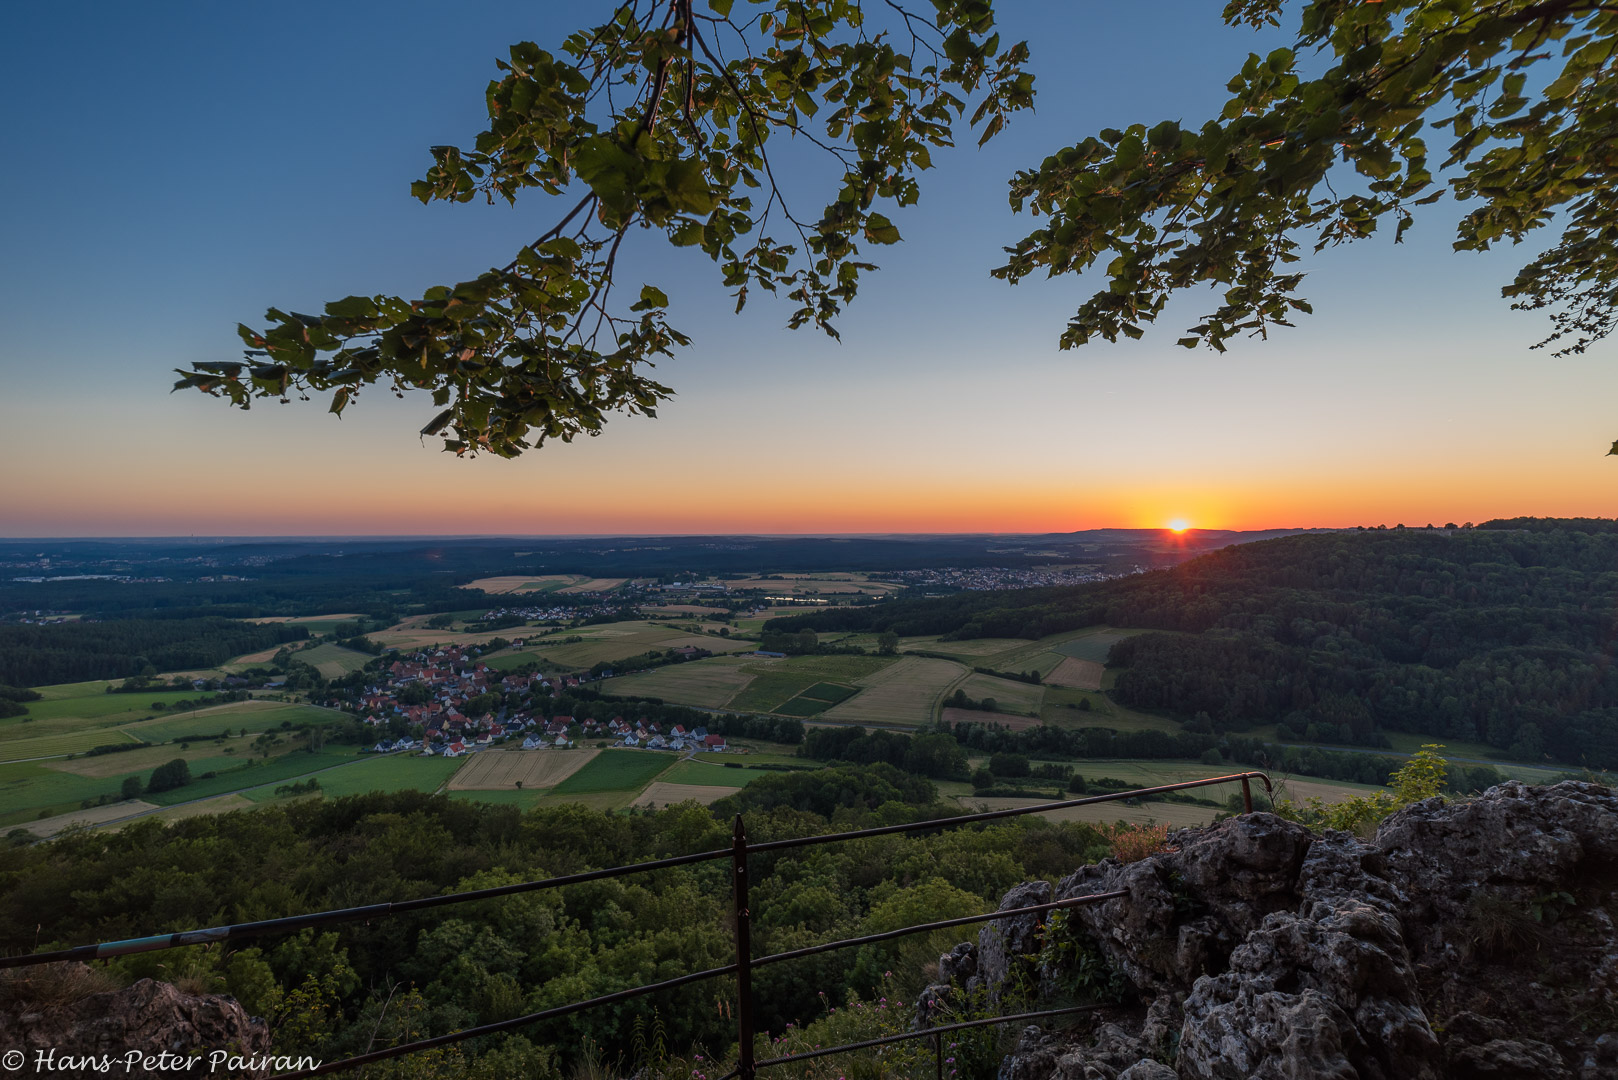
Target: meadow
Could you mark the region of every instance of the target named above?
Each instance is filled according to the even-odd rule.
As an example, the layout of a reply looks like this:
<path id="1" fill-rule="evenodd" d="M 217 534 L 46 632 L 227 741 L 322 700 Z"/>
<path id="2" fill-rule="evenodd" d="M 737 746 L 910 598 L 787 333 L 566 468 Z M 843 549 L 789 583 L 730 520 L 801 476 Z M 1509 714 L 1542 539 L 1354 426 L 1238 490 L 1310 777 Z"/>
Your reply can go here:
<path id="1" fill-rule="evenodd" d="M 702 634 L 693 634 L 679 627 L 637 620 L 581 628 L 558 634 L 525 638 L 523 647 L 499 651 L 484 658 L 487 663 L 498 670 L 511 670 L 525 663 L 535 663 L 543 669 L 577 670 L 590 668 L 599 663 L 610 664 L 652 651 L 663 651 L 671 648 L 694 647 L 717 653 L 752 650 L 753 643 Z M 505 636 L 522 636 L 521 631 L 507 630 Z M 583 640 L 568 641 L 576 637 Z"/>
<path id="2" fill-rule="evenodd" d="M 667 753 L 621 749 L 608 749 L 602 751 L 580 769 L 551 789 L 552 796 L 567 796 L 604 793 L 638 791 L 674 763 L 675 757 Z"/>
<path id="3" fill-rule="evenodd" d="M 328 799 L 377 791 L 385 792 L 415 790 L 430 793 L 435 792 L 453 777 L 463 762 L 459 760 L 409 753 L 369 756 L 319 774 L 320 790 Z M 259 801 L 274 797 L 274 784 L 243 792 L 250 800 Z"/>
<path id="4" fill-rule="evenodd" d="M 896 658 L 847 655 L 811 656 L 779 658 L 755 658 L 740 668 L 754 677 L 745 687 L 726 703 L 725 707 L 740 711 L 785 712 L 781 707 L 818 685 L 833 685 L 855 697 L 864 680 L 902 662 Z M 800 712 L 792 715 L 808 715 L 810 712 Z"/>
<path id="5" fill-rule="evenodd" d="M 335 679 L 358 670 L 374 658 L 368 654 L 329 643 L 324 643 L 309 649 L 301 650 L 293 654 L 293 658 L 314 667 L 324 678 Z"/>
<path id="6" fill-rule="evenodd" d="M 604 693 L 624 695 L 658 697 L 668 701 L 710 708 L 722 708 L 753 680 L 754 675 L 741 668 L 749 659 L 741 657 L 713 657 L 700 660 L 665 666 L 604 681 L 599 687 Z"/>

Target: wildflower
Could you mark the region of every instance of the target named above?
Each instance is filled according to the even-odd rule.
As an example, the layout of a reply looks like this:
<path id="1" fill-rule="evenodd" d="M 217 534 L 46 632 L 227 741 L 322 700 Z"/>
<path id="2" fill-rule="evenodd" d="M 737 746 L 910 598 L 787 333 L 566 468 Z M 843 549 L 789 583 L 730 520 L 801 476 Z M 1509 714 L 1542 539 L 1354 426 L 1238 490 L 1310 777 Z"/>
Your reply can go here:
<path id="1" fill-rule="evenodd" d="M 952 1057 L 945 1058 L 945 1064 L 954 1064 L 956 1058 Z"/>

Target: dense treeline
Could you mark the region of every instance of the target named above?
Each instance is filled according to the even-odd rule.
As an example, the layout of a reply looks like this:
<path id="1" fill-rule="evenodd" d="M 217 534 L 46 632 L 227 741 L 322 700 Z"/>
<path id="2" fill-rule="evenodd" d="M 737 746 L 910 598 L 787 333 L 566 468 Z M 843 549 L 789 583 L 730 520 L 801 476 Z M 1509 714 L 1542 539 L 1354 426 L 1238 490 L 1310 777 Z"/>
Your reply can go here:
<path id="1" fill-rule="evenodd" d="M 1392 529 L 1295 536 L 1223 549 L 1173 568 L 1087 586 L 983 593 L 789 617 L 769 624 L 776 630 L 894 630 L 902 634 L 1033 637 L 1100 624 L 1178 632 L 1142 635 L 1115 645 L 1110 662 L 1123 668 L 1114 691 L 1120 703 L 1193 718 L 1207 712 L 1210 731 L 1241 730 L 1255 723 L 1283 722 L 1291 732 L 1320 739 L 1371 742 L 1378 728 L 1425 733 L 1445 739 L 1483 741 L 1522 759 L 1541 756 L 1603 768 L 1618 766 L 1618 670 L 1611 663 L 1618 617 L 1618 532 L 1606 524 L 1528 522 L 1452 531 Z"/>
<path id="2" fill-rule="evenodd" d="M 436 894 L 729 847 L 731 812 L 745 811 L 748 836 L 759 841 L 940 816 L 930 781 L 877 765 L 764 776 L 711 812 L 692 803 L 662 811 L 608 814 L 571 804 L 532 811 L 409 793 L 319 800 L 173 823 L 137 822 L 115 833 L 81 833 L 44 844 L 0 850 L 0 948 L 9 953 Z M 420 1038 L 730 963 L 730 864 L 717 860 L 546 891 L 224 947 L 140 954 L 105 965 L 124 981 L 148 974 L 234 995 L 275 1030 L 277 1052 L 308 1050 L 325 1060 L 392 1043 L 407 1026 Z M 966 827 L 929 835 L 886 836 L 754 856 L 751 861 L 754 956 L 991 909 L 1008 887 L 1030 878 L 1056 878 L 1107 852 L 1101 834 L 1084 824 L 1025 821 L 1012 826 Z M 592 1010 L 506 1039 L 482 1040 L 471 1053 L 512 1057 L 496 1075 L 557 1076 L 556 1065 L 570 1074 L 586 1038 L 608 1049 L 630 1047 L 637 1018 L 655 1013 L 671 1046 L 723 1051 L 734 1039 L 734 983 L 716 979 L 625 1007 Z M 839 1004 L 850 987 L 869 993 L 889 969 L 923 982 L 923 966 L 960 933 L 927 935 L 760 969 L 753 979 L 762 1023 L 775 1032 L 825 1013 L 823 993 Z"/>
<path id="3" fill-rule="evenodd" d="M 279 624 L 253 624 L 217 617 L 183 619 L 127 619 L 73 622 L 45 625 L 0 625 L 0 682 L 27 686 L 101 679 L 116 679 L 190 668 L 211 668 L 236 656 L 307 638 L 307 629 Z"/>

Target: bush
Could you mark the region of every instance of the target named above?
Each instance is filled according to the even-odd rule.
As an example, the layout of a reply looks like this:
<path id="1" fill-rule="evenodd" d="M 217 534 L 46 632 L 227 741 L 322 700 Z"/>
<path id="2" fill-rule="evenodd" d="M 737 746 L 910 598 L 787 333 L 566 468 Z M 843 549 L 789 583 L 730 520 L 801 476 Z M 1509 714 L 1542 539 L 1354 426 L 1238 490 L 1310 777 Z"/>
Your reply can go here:
<path id="1" fill-rule="evenodd" d="M 989 769 L 995 776 L 1012 777 L 1025 777 L 1031 775 L 1031 770 L 1028 758 L 1022 754 L 1004 753 L 995 753 L 990 758 Z"/>
<path id="2" fill-rule="evenodd" d="M 129 776 L 122 782 L 121 792 L 123 799 L 137 799 L 142 793 L 143 787 L 140 778 L 135 776 Z"/>
<path id="3" fill-rule="evenodd" d="M 183 759 L 178 758 L 157 767 L 153 772 L 147 786 L 147 792 L 157 793 L 175 789 L 189 784 L 192 780 L 187 762 Z"/>

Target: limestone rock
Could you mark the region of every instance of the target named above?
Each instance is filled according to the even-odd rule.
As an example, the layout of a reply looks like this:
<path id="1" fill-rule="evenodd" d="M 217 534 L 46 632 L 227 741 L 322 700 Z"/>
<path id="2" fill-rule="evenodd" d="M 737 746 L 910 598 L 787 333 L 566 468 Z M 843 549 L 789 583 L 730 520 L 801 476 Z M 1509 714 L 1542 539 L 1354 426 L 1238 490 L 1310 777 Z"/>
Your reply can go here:
<path id="1" fill-rule="evenodd" d="M 1059 899 L 1121 890 L 1126 896 L 1073 908 L 1063 928 L 1074 940 L 1046 952 L 1034 983 L 1045 998 L 1074 985 L 1070 964 L 1103 962 L 1125 986 L 1124 1005 L 1104 1022 L 1061 1038 L 1030 1029 L 1001 1069 L 1002 1080 L 1295 1080 L 1456 1080 L 1618 1077 L 1618 809 L 1618 793 L 1595 784 L 1566 782 L 1546 788 L 1508 782 L 1468 801 L 1425 800 L 1390 816 L 1370 841 L 1331 831 L 1319 836 L 1271 814 L 1254 814 L 1171 835 L 1169 850 L 1126 865 L 1111 859 L 1079 869 L 1056 886 Z M 981 936 L 971 973 L 959 948 L 939 970 L 995 994 L 1017 970 L 1015 958 L 1040 953 L 1039 927 L 1028 919 Z M 1003 909 L 1041 901 L 1036 882 L 1008 893 Z"/>

